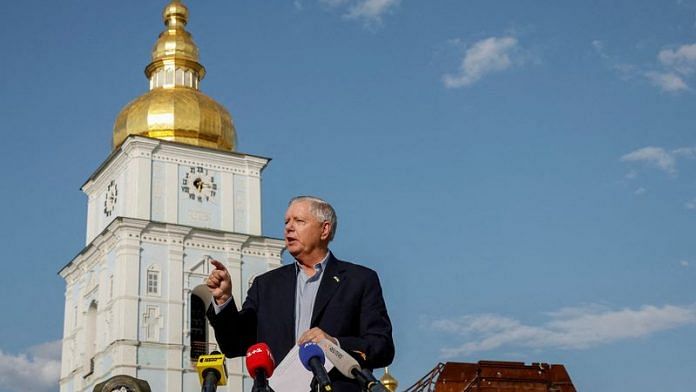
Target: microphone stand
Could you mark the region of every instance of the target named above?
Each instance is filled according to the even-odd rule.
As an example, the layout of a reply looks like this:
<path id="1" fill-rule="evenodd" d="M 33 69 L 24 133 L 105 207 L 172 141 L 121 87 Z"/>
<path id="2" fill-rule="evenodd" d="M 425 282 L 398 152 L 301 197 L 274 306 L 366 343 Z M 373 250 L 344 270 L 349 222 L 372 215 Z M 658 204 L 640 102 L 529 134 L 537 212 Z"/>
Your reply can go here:
<path id="1" fill-rule="evenodd" d="M 310 392 L 322 392 L 321 387 L 316 377 L 312 377 L 312 380 L 310 384 Z"/>
<path id="2" fill-rule="evenodd" d="M 267 381 L 266 375 L 264 370 L 260 368 L 256 370 L 256 378 L 252 388 L 252 392 L 275 392 L 270 386 Z M 264 386 L 259 386 L 258 384 L 262 384 Z"/>
<path id="3" fill-rule="evenodd" d="M 354 369 L 352 369 L 352 374 L 358 381 L 362 386 L 362 390 L 365 392 L 390 392 L 387 388 L 377 380 L 374 377 L 369 371 Z"/>
<path id="4" fill-rule="evenodd" d="M 210 369 L 204 372 L 205 376 L 203 385 L 202 386 L 202 392 L 216 392 L 218 380 L 220 379 L 219 373 L 215 370 Z"/>

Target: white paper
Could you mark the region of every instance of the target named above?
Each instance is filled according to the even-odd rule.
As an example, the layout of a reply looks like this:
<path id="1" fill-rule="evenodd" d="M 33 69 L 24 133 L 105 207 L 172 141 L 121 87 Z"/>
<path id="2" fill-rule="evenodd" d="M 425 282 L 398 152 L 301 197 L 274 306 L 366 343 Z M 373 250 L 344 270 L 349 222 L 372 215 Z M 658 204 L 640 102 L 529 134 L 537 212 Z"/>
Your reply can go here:
<path id="1" fill-rule="evenodd" d="M 313 373 L 305 368 L 299 358 L 299 346 L 295 345 L 281 362 L 275 369 L 272 376 L 268 379 L 270 387 L 276 392 L 310 392 L 310 384 L 313 377 Z M 328 373 L 334 366 L 330 361 L 325 361 L 324 367 Z"/>

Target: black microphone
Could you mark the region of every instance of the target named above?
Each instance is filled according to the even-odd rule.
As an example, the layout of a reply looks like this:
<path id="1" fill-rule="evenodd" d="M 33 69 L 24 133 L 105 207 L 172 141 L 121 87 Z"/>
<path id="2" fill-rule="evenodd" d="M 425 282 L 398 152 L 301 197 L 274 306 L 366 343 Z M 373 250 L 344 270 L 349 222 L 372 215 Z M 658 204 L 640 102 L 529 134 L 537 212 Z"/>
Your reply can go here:
<path id="1" fill-rule="evenodd" d="M 389 392 L 387 388 L 378 380 L 374 376 L 369 369 L 361 369 L 357 361 L 351 356 L 339 347 L 327 339 L 324 339 L 318 343 L 320 347 L 328 358 L 334 365 L 338 371 L 348 378 L 357 379 L 363 390 L 370 392 Z"/>
<path id="2" fill-rule="evenodd" d="M 378 380 L 377 380 L 369 369 L 363 369 L 359 370 L 355 369 L 352 372 L 355 377 L 364 389 L 370 392 L 391 392 Z"/>
<path id="3" fill-rule="evenodd" d="M 313 372 L 318 389 L 321 392 L 332 392 L 332 385 L 325 368 L 324 367 L 325 357 L 324 353 L 316 343 L 308 342 L 300 346 L 299 354 L 301 362 L 306 369 Z"/>

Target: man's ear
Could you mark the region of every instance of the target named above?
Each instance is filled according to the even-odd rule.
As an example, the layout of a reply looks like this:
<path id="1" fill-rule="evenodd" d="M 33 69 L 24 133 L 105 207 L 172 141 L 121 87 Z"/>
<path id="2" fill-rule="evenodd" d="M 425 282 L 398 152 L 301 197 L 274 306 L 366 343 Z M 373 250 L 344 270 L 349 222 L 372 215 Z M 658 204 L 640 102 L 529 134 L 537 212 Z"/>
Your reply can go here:
<path id="1" fill-rule="evenodd" d="M 331 230 L 332 229 L 331 226 L 330 222 L 326 221 L 325 220 L 322 224 L 322 228 L 321 237 L 322 240 L 327 240 L 330 238 Z"/>

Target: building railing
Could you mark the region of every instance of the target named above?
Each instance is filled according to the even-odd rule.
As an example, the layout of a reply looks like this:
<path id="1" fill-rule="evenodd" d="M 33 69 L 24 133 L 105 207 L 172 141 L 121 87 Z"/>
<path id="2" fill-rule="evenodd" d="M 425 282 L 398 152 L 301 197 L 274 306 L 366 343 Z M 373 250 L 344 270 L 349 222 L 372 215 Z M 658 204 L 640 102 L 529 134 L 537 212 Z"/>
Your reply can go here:
<path id="1" fill-rule="evenodd" d="M 196 362 L 201 354 L 202 355 L 208 354 L 212 351 L 219 350 L 219 349 L 216 343 L 200 342 L 195 341 L 191 343 L 190 356 L 191 361 Z"/>

